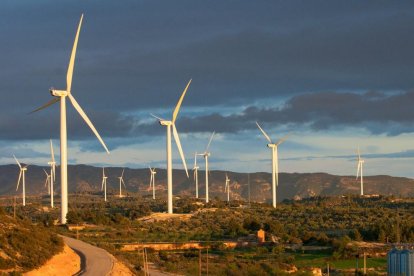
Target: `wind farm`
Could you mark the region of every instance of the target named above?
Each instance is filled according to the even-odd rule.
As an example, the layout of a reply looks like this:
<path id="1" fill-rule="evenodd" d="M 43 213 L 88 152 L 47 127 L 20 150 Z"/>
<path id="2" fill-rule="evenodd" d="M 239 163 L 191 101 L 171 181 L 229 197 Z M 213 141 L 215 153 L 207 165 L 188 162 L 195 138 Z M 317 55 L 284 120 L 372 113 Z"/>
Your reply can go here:
<path id="1" fill-rule="evenodd" d="M 412 37 L 414 5 L 406 3 L 361 4 L 332 2 L 328 3 L 241 3 L 221 2 L 163 3 L 162 9 L 153 9 L 157 3 L 127 1 L 122 5 L 73 2 L 55 6 L 0 3 L 4 23 L 0 91 L 3 95 L 0 114 L 0 274 L 61 275 L 394 275 L 411 275 L 410 266 L 396 260 L 414 261 L 414 177 L 413 118 Z M 33 110 L 35 102 L 47 101 L 45 90 L 51 84 L 49 92 L 52 97 L 47 103 Z"/>

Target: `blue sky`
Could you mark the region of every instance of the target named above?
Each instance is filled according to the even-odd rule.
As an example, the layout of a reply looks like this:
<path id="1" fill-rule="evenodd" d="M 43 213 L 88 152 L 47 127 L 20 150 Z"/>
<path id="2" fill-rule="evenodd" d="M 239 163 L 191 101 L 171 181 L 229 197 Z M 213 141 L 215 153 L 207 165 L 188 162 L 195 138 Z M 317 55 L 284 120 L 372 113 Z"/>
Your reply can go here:
<path id="1" fill-rule="evenodd" d="M 64 88 L 68 60 L 80 14 L 85 14 L 79 42 L 72 92 L 92 120 L 112 152 L 108 157 L 96 139 L 72 107 L 68 106 L 69 159 L 71 164 L 83 164 L 140 167 L 147 167 L 149 163 L 165 168 L 165 130 L 148 114 L 152 113 L 168 118 L 188 80 L 193 79 L 176 123 L 189 166 L 193 164 L 193 154 L 204 150 L 212 130 L 218 133 L 211 146 L 211 168 L 243 172 L 270 171 L 270 152 L 254 121 L 259 121 L 272 138 L 277 139 L 292 131 L 292 135 L 280 148 L 280 171 L 285 172 L 325 172 L 344 175 L 355 174 L 356 167 L 355 152 L 358 144 L 366 161 L 364 170 L 367 175 L 385 174 L 413 177 L 414 85 L 414 4 L 408 1 L 193 1 L 78 1 L 1 1 L 0 6 L 0 65 L 0 108 L 0 164 L 10 164 L 13 153 L 26 163 L 45 165 L 48 160 L 48 138 L 54 139 L 57 153 L 59 138 L 59 109 L 57 105 L 30 115 L 26 114 L 50 100 L 49 87 Z M 173 152 L 175 168 L 182 168 L 177 152 Z"/>

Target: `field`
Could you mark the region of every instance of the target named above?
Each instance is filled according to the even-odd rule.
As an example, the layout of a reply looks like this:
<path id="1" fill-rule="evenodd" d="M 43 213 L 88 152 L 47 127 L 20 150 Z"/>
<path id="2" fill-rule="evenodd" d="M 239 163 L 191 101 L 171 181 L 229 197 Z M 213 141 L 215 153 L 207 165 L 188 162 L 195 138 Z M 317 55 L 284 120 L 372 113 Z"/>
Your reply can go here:
<path id="1" fill-rule="evenodd" d="M 371 274 L 383 273 L 386 268 L 385 252 L 391 247 L 391 243 L 399 242 L 414 243 L 414 203 L 412 199 L 397 200 L 391 197 L 363 198 L 354 196 L 340 197 L 321 197 L 297 201 L 285 201 L 275 209 L 265 204 L 233 202 L 229 205 L 216 199 L 205 205 L 200 201 L 190 198 L 175 199 L 176 215 L 171 216 L 164 213 L 166 202 L 162 199 L 153 200 L 142 196 L 131 196 L 124 198 L 111 197 L 106 204 L 99 195 L 87 194 L 70 196 L 70 211 L 67 219 L 72 226 L 81 225 L 77 231 L 55 226 L 50 222 L 59 217 L 58 209 L 50 210 L 41 207 L 47 204 L 47 199 L 31 198 L 25 208 L 19 207 L 16 212 L 18 217 L 29 217 L 33 222 L 48 225 L 53 231 L 76 237 L 106 249 L 122 260 L 137 274 L 142 273 L 143 265 L 142 250 L 127 251 L 123 250 L 124 246 L 135 245 L 147 247 L 148 261 L 157 269 L 188 275 L 193 275 L 198 272 L 200 262 L 202 271 L 215 275 L 282 275 L 288 271 L 306 275 L 314 269 L 326 269 L 328 262 L 332 273 L 338 273 L 354 271 L 356 267 L 356 255 L 366 252 L 368 256 L 367 266 Z M 260 228 L 266 231 L 265 243 L 257 243 L 256 233 Z M 170 250 L 158 250 L 156 244 L 170 244 Z M 7 212 L 12 213 L 13 209 L 3 200 Z M 182 248 L 197 243 L 199 249 Z M 237 244 L 236 248 L 228 247 L 230 243 Z M 364 264 L 359 258 L 359 268 Z"/>

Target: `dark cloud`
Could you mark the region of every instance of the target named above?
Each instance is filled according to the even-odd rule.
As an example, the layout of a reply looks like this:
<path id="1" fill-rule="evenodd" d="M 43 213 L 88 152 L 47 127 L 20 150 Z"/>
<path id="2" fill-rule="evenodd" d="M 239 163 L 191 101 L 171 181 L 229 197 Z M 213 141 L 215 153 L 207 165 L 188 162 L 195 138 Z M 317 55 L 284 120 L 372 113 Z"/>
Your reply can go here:
<path id="1" fill-rule="evenodd" d="M 274 127 L 290 125 L 300 126 L 317 131 L 332 129 L 340 129 L 351 126 L 364 128 L 375 134 L 398 135 L 402 133 L 409 133 L 414 131 L 414 110 L 411 105 L 414 100 L 414 92 L 408 92 L 391 95 L 375 92 L 369 92 L 364 94 L 350 93 L 322 92 L 295 96 L 290 99 L 282 106 L 261 108 L 254 106 L 247 107 L 241 114 L 233 114 L 225 116 L 217 113 L 193 118 L 186 117 L 179 120 L 182 125 L 181 131 L 188 132 L 199 132 L 215 130 L 219 132 L 230 133 L 256 128 L 255 121 L 268 124 Z"/>
<path id="2" fill-rule="evenodd" d="M 112 2 L 78 1 L 57 4 L 50 1 L 5 1 L 0 4 L 1 63 L 0 74 L 0 140 L 33 140 L 59 138 L 59 108 L 30 115 L 25 114 L 50 99 L 48 87 L 64 88 L 67 63 L 80 13 L 86 13 L 79 43 L 73 86 L 73 93 L 92 120 L 102 136 L 111 139 L 116 147 L 123 138 L 160 135 L 166 130 L 155 122 L 148 123 L 139 117 L 125 114 L 153 108 L 172 108 L 189 78 L 193 81 L 182 107 L 217 108 L 218 112 L 192 116 L 181 115 L 176 125 L 181 133 L 218 131 L 224 133 L 237 133 L 254 128 L 256 120 L 276 126 L 293 124 L 321 130 L 344 126 L 364 127 L 373 133 L 385 133 L 393 135 L 412 131 L 412 92 L 389 96 L 382 92 L 354 93 L 354 91 L 408 91 L 414 87 L 413 71 L 411 62 L 414 58 L 414 4 L 407 1 L 396 2 L 380 1 L 311 1 L 187 1 L 167 2 L 149 1 L 125 1 L 121 4 Z M 68 118 L 68 136 L 70 140 L 96 139 L 80 117 L 71 111 Z M 256 107 L 253 103 L 265 99 L 275 100 L 286 99 L 285 106 Z M 219 107 L 248 106 L 242 113 L 223 115 Z M 349 91 L 353 93 L 314 93 L 319 91 Z"/>
<path id="3" fill-rule="evenodd" d="M 6 1 L 0 5 L 0 32 L 2 36 L 1 53 L 8 53 L 0 57 L 0 93 L 8 98 L 0 103 L 3 110 L 18 107 L 29 109 L 34 103 L 47 99 L 49 86 L 64 87 L 66 68 L 75 30 L 80 13 L 85 11 L 85 19 L 80 39 L 73 90 L 90 107 L 103 110 L 109 106 L 118 112 L 146 107 L 168 107 L 175 103 L 187 80 L 191 77 L 195 80 L 184 103 L 188 106 L 231 105 L 237 101 L 246 103 L 266 97 L 277 97 L 326 90 L 408 90 L 414 87 L 411 65 L 413 58 L 414 4 L 409 2 L 349 1 L 345 4 L 340 1 L 262 1 L 258 3 L 249 1 L 176 1 L 172 3 L 153 1 L 125 1 L 121 4 L 109 2 L 73 1 L 63 4 L 56 4 L 51 1 L 24 2 Z"/>
<path id="4" fill-rule="evenodd" d="M 211 132 L 214 130 L 219 133 L 236 134 L 241 134 L 252 129 L 256 129 L 255 121 L 272 128 L 283 127 L 287 129 L 322 131 L 331 129 L 335 130 L 347 127 L 357 127 L 365 129 L 374 134 L 398 135 L 402 133 L 410 133 L 414 131 L 414 110 L 411 105 L 414 100 L 414 92 L 387 94 L 372 91 L 363 94 L 351 93 L 324 92 L 298 95 L 290 98 L 285 103 L 272 107 L 270 103 L 266 107 L 248 106 L 242 112 L 225 115 L 217 112 L 208 114 L 191 116 L 180 115 L 176 123 L 179 133 Z M 159 125 L 156 119 L 152 120 L 139 116 L 122 114 L 110 111 L 101 111 L 91 110 L 88 114 L 101 136 L 113 142 L 113 147 L 126 143 L 130 144 L 140 142 L 164 134 L 165 128 Z M 45 110 L 30 115 L 18 116 L 14 114 L 4 114 L 0 116 L 1 140 L 39 140 L 59 137 L 59 112 L 57 108 L 53 110 Z M 68 117 L 68 139 L 81 140 L 95 139 L 93 134 L 77 113 L 69 107 L 70 111 Z M 85 147 L 94 149 L 96 145 L 89 145 Z"/>

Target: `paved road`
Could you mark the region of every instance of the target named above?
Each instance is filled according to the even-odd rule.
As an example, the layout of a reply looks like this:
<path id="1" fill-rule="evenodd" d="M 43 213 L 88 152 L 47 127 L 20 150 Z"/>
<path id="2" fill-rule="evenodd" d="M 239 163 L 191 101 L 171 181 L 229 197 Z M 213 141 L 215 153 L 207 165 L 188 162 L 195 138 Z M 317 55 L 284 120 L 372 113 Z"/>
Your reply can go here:
<path id="1" fill-rule="evenodd" d="M 81 271 L 77 275 L 93 276 L 100 275 L 109 275 L 112 269 L 113 265 L 113 258 L 104 250 L 100 248 L 91 245 L 82 241 L 67 237 L 63 236 L 64 242 L 78 254 L 81 258 Z"/>

